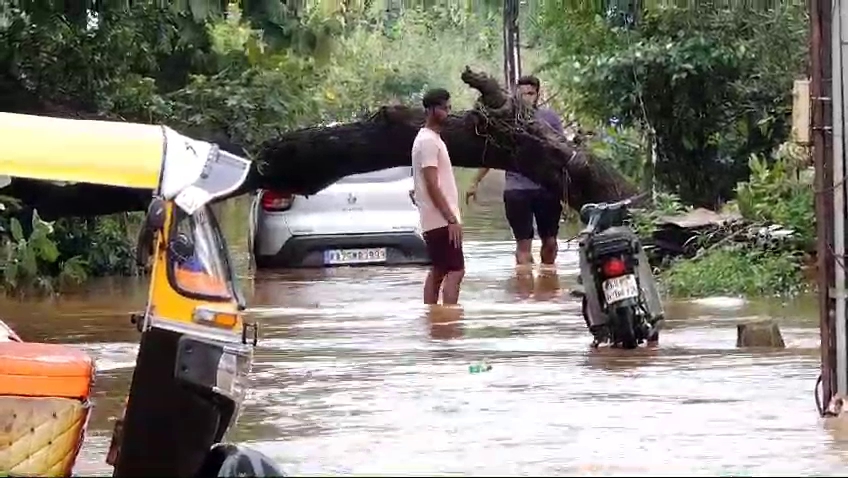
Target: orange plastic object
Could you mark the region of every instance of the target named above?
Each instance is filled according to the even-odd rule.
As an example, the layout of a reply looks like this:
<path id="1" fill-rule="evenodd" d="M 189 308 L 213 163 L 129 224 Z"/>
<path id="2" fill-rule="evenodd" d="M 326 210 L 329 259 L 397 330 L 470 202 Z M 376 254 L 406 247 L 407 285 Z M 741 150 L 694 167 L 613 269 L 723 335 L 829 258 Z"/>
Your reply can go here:
<path id="1" fill-rule="evenodd" d="M 218 278 L 202 272 L 189 271 L 175 266 L 175 279 L 179 287 L 188 292 L 223 297 L 229 297 L 229 292 L 224 282 Z"/>
<path id="2" fill-rule="evenodd" d="M 92 358 L 84 352 L 64 345 L 20 342 L 2 342 L 0 346 L 0 395 L 43 397 L 55 397 L 85 399 L 89 397 L 92 383 L 94 367 Z"/>

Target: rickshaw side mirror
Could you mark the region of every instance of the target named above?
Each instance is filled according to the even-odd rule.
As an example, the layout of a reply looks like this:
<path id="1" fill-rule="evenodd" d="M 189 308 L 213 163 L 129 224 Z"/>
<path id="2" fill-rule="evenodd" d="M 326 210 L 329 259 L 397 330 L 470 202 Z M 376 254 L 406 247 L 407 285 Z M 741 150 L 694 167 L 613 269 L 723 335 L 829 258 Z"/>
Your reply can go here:
<path id="1" fill-rule="evenodd" d="M 145 221 L 145 227 L 152 231 L 162 231 L 165 225 L 166 215 L 166 208 L 165 201 L 160 198 L 154 198 L 149 205 Z"/>
<path id="2" fill-rule="evenodd" d="M 165 202 L 158 198 L 154 198 L 149 206 L 142 226 L 139 231 L 139 234 L 136 246 L 136 264 L 140 267 L 146 268 L 148 265 L 148 260 L 153 251 L 155 233 L 163 231 L 166 215 Z"/>

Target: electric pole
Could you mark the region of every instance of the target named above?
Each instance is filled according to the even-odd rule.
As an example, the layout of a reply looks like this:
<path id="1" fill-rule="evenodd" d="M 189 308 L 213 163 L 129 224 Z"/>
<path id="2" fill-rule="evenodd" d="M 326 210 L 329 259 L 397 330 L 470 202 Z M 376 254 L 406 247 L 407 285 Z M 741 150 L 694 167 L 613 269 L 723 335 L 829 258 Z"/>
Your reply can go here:
<path id="1" fill-rule="evenodd" d="M 514 92 L 518 79 L 521 74 L 521 68 L 519 38 L 519 0 L 504 0 L 503 9 L 503 29 L 504 51 L 504 66 L 505 84 L 511 92 Z"/>

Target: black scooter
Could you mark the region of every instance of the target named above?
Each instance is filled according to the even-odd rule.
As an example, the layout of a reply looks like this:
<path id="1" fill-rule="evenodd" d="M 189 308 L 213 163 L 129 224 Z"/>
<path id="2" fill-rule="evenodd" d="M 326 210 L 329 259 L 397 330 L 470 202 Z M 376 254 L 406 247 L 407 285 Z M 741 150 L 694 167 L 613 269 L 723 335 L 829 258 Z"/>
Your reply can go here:
<path id="1" fill-rule="evenodd" d="M 580 217 L 586 227 L 580 232 L 579 253 L 580 274 L 579 281 L 583 286 L 582 312 L 587 326 L 594 337 L 593 347 L 607 342 L 614 347 L 632 349 L 644 342 L 657 342 L 663 322 L 663 312 L 652 271 L 640 239 L 625 223 L 629 216 L 628 208 L 638 197 L 613 203 L 587 204 L 581 208 Z"/>

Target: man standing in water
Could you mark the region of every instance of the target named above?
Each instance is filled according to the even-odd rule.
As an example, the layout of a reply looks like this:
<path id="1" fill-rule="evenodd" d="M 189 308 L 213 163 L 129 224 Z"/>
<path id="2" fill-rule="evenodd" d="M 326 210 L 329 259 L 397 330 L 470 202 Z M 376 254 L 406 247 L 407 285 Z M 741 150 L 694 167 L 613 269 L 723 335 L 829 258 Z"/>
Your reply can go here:
<path id="1" fill-rule="evenodd" d="M 535 216 L 536 228 L 542 243 L 540 259 L 543 264 L 550 265 L 554 264 L 558 250 L 557 238 L 562 210 L 561 199 L 558 194 L 551 193 L 528 178 L 516 172 L 506 171 L 503 197 L 506 216 L 516 242 L 515 260 L 518 265 L 533 264 L 531 247 L 534 234 L 533 221 Z M 524 76 L 517 81 L 518 92 L 522 100 L 536 112 L 536 119 L 545 123 L 559 134 L 563 134 L 562 122 L 556 113 L 549 109 L 538 107 L 540 87 L 540 80 L 534 76 Z M 488 172 L 490 168 L 481 168 L 478 172 L 471 187 L 466 194 L 466 203 L 476 196 L 478 185 Z"/>
<path id="2" fill-rule="evenodd" d="M 423 96 L 423 103 L 426 113 L 425 126 L 419 130 L 412 147 L 412 160 L 414 183 L 414 201 L 419 211 L 423 235 L 432 264 L 424 285 L 424 304 L 437 304 L 441 290 L 443 305 L 457 304 L 461 284 L 464 274 L 464 257 L 462 247 L 462 229 L 460 219 L 458 192 L 447 147 L 439 134 L 450 112 L 450 95 L 445 89 L 432 89 Z"/>

